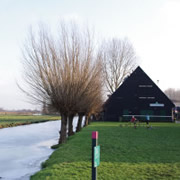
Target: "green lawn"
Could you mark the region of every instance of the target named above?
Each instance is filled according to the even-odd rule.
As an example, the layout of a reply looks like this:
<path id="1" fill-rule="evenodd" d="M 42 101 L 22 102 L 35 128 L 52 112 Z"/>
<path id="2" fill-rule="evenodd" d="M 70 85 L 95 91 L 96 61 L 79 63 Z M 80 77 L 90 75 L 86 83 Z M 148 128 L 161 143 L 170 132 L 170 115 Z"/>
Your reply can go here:
<path id="1" fill-rule="evenodd" d="M 156 180 L 163 179 L 180 179 L 180 124 L 166 123 L 151 123 L 153 129 L 146 129 L 145 124 L 135 129 L 126 123 L 93 123 L 75 135 L 69 138 L 67 143 L 60 146 L 43 165 L 43 169 L 30 178 L 33 180 L 87 180 L 91 179 L 91 135 L 92 131 L 99 131 L 99 144 L 101 147 L 101 160 L 100 165 L 98 168 L 98 180 L 120 180 L 118 179 L 126 180 L 143 180 L 152 179 Z"/>
<path id="2" fill-rule="evenodd" d="M 45 116 L 39 115 L 35 116 L 25 115 L 0 115 L 0 128 L 12 127 L 15 126 L 28 124 L 35 123 L 43 122 L 51 120 L 56 120 L 61 118 L 58 116 Z"/>

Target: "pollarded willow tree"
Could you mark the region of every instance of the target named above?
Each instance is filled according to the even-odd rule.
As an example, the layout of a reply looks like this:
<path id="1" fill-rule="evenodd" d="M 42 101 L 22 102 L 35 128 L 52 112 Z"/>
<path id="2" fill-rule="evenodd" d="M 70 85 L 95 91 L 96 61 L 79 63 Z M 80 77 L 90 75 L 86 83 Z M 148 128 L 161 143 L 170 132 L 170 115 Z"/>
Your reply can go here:
<path id="1" fill-rule="evenodd" d="M 85 116 L 86 118 L 85 125 L 89 124 L 88 123 L 88 118 L 93 114 L 99 113 L 101 111 L 102 103 L 103 105 L 102 92 L 102 87 L 103 87 L 102 83 L 101 74 L 99 74 L 99 70 L 97 69 L 101 69 L 101 64 L 99 64 L 93 67 L 94 72 L 93 73 L 89 73 L 90 75 L 88 85 L 86 89 L 87 90 L 83 92 L 85 93 L 79 98 L 81 99 L 78 104 L 78 111 L 79 117 L 78 124 L 76 130 L 77 132 L 81 130 L 82 124 L 82 117 Z M 97 58 L 100 59 L 100 58 L 101 57 Z"/>
<path id="2" fill-rule="evenodd" d="M 101 63 L 101 57 L 97 55 L 94 50 L 94 42 L 93 37 L 88 28 L 82 30 L 81 28 L 74 23 L 68 24 L 61 22 L 57 35 L 53 36 L 45 26 L 40 26 L 38 34 L 30 31 L 29 36 L 24 46 L 23 53 L 24 81 L 28 88 L 21 88 L 29 91 L 22 90 L 32 99 L 38 103 L 42 103 L 42 105 L 45 101 L 48 106 L 54 109 L 61 114 L 61 122 L 59 143 L 65 143 L 67 136 L 67 122 L 68 124 L 68 135 L 73 135 L 73 117 L 77 114 L 89 114 L 96 111 L 102 103 L 102 101 L 98 100 L 93 108 L 89 104 L 96 103 L 94 102 L 97 97 L 101 100 L 101 93 L 102 83 L 101 72 L 102 68 Z"/>
<path id="3" fill-rule="evenodd" d="M 103 64 L 103 72 L 105 83 L 106 89 L 109 94 L 111 94 L 121 85 L 123 81 L 132 71 L 137 65 L 137 60 L 136 55 L 134 49 L 132 45 L 129 41 L 128 39 L 123 39 L 123 40 L 115 38 L 104 42 L 103 43 L 100 49 L 100 53 L 102 54 Z"/>

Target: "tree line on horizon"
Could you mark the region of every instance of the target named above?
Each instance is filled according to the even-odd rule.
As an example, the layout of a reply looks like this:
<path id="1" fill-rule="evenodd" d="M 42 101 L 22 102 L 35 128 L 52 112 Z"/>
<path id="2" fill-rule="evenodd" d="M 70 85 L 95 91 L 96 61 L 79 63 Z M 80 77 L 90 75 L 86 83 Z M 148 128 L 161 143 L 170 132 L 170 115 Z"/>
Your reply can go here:
<path id="1" fill-rule="evenodd" d="M 66 142 L 67 136 L 73 135 L 73 120 L 74 116 L 78 115 L 78 123 L 76 131 L 77 132 L 81 130 L 82 119 L 85 115 L 85 126 L 89 124 L 92 115 L 96 115 L 102 111 L 102 107 L 105 100 L 104 93 L 112 94 L 121 84 L 126 76 L 130 74 L 137 65 L 137 58 L 133 47 L 128 39 L 120 39 L 114 38 L 97 43 L 96 44 L 94 35 L 88 27 L 82 28 L 74 22 L 69 23 L 61 22 L 59 27 L 57 33 L 51 33 L 49 28 L 44 25 L 39 26 L 38 32 L 34 32 L 31 28 L 26 41 L 23 47 L 22 56 L 24 84 L 19 85 L 23 92 L 35 103 L 39 103 L 43 106 L 45 105 L 50 109 L 61 114 L 61 124 L 59 144 Z"/>
<path id="2" fill-rule="evenodd" d="M 0 113 L 5 113 L 9 114 L 7 113 L 21 114 L 30 114 L 41 113 L 41 111 L 36 109 L 32 110 L 34 109 L 20 109 L 16 110 L 12 109 L 8 110 L 4 108 L 0 108 Z"/>
<path id="3" fill-rule="evenodd" d="M 175 103 L 180 102 L 180 90 L 179 89 L 169 88 L 164 91 L 164 92 L 168 97 L 169 99 Z"/>

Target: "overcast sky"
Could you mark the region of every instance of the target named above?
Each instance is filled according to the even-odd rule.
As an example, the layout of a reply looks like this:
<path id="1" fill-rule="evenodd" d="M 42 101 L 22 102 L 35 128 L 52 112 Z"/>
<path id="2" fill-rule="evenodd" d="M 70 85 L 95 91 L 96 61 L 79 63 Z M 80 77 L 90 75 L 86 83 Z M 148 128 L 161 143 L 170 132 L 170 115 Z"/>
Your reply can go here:
<path id="1" fill-rule="evenodd" d="M 28 29 L 30 25 L 35 26 L 41 21 L 46 22 L 52 28 L 57 27 L 59 19 L 69 20 L 74 19 L 80 23 L 88 22 L 102 38 L 108 38 L 115 37 L 122 38 L 127 37 L 132 43 L 139 58 L 140 65 L 155 83 L 159 80 L 159 87 L 163 90 L 170 88 L 180 89 L 179 75 L 180 73 L 180 0 L 0 0 L 0 20 L 1 24 L 0 29 L 0 107 L 7 109 L 16 109 L 29 108 L 33 109 L 37 107 L 27 102 L 27 99 L 18 88 L 15 81 L 21 82 L 22 71 L 21 60 L 21 48 L 27 35 Z"/>

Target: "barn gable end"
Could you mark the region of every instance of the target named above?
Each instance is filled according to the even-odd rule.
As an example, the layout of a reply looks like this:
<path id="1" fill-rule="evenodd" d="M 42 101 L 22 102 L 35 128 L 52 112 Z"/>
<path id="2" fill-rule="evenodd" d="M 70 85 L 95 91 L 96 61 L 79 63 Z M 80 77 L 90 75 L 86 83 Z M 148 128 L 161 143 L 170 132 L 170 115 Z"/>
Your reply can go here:
<path id="1" fill-rule="evenodd" d="M 106 121 L 112 121 L 129 120 L 132 115 L 136 115 L 138 119 L 145 120 L 145 115 L 150 115 L 152 121 L 171 121 L 171 111 L 174 106 L 172 102 L 159 88 L 149 77 L 140 67 L 137 67 L 133 73 L 128 77 L 127 77 L 123 83 L 109 98 L 104 106 L 104 114 L 103 119 Z"/>

